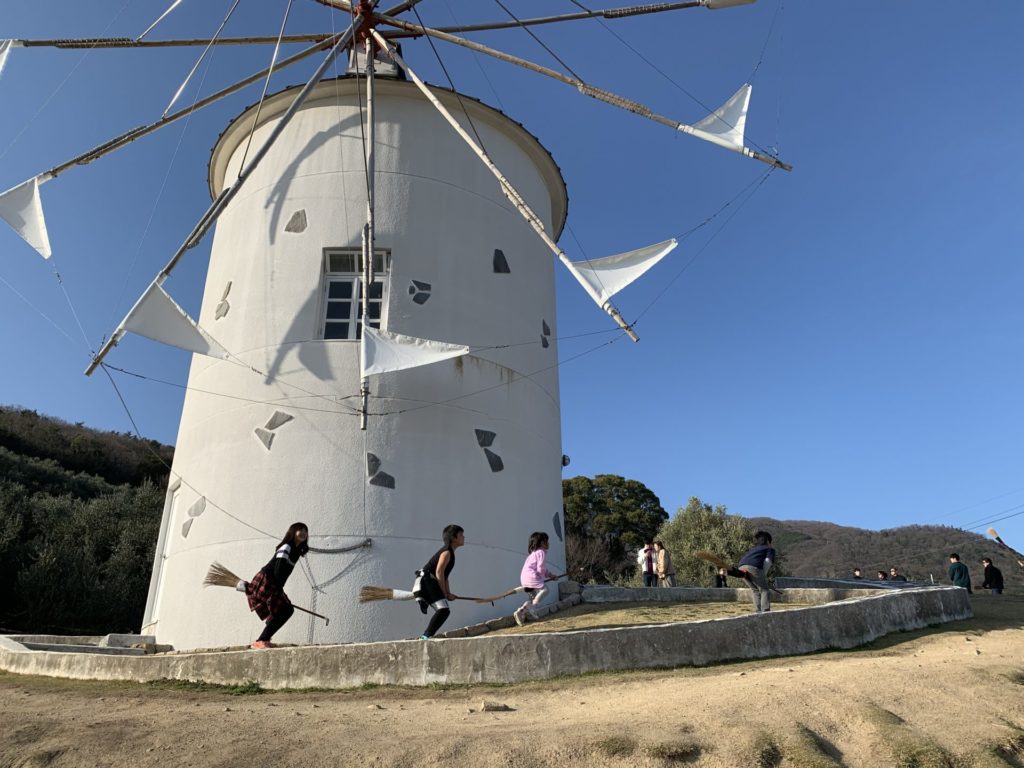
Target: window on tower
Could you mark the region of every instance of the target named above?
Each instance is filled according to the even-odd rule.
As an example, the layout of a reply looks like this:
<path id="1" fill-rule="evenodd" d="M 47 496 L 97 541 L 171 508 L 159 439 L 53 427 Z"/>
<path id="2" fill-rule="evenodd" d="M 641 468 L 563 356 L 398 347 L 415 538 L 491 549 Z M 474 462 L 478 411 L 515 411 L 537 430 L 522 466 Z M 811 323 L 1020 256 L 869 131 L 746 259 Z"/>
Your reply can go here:
<path id="1" fill-rule="evenodd" d="M 325 249 L 322 339 L 356 340 L 361 338 L 362 328 L 363 256 L 359 249 Z M 386 277 L 390 264 L 390 253 L 385 250 L 376 250 L 373 257 L 373 281 L 369 284 L 367 313 L 370 326 L 377 329 L 381 327 L 385 296 Z"/>

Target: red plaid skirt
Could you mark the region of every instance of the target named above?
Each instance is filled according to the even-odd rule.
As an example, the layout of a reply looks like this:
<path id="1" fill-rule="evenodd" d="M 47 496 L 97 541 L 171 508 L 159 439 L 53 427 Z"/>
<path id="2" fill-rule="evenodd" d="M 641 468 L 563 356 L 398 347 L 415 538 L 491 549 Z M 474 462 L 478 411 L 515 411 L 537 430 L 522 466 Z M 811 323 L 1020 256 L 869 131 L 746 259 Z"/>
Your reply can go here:
<path id="1" fill-rule="evenodd" d="M 289 599 L 282 589 L 268 579 L 265 573 L 261 569 L 248 583 L 246 587 L 246 593 L 250 610 L 256 612 L 260 619 L 265 621 L 269 618 L 280 613 L 285 606 L 291 604 Z"/>

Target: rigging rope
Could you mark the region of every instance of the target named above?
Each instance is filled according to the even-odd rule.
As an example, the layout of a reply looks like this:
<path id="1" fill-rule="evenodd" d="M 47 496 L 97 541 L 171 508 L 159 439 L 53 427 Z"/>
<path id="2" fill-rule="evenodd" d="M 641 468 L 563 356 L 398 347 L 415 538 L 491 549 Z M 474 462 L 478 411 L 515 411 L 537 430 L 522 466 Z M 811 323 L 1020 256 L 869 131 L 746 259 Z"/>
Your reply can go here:
<path id="1" fill-rule="evenodd" d="M 238 172 L 240 176 L 244 167 L 265 99 L 277 60 L 293 0 L 288 0 L 277 41 L 272 56 L 263 88 L 247 141 Z"/>
<path id="2" fill-rule="evenodd" d="M 90 46 L 75 64 L 67 75 L 47 98 L 28 121 L 0 154 L 0 160 L 2 160 L 28 129 L 67 83 L 96 46 Z M 103 35 L 113 25 L 133 0 L 126 0 L 119 10 L 103 30 Z"/>
<path id="3" fill-rule="evenodd" d="M 499 0 L 493 1 L 522 29 L 532 38 L 550 55 L 568 72 L 575 78 L 582 81 L 582 78 L 575 72 L 550 48 L 519 19 Z M 420 21 L 421 26 L 426 26 Z"/>
<path id="4" fill-rule="evenodd" d="M 163 112 L 162 117 L 166 117 L 169 112 L 213 46 L 215 41 L 218 37 L 239 4 L 240 0 L 233 0 L 233 2 L 224 18 L 207 47 L 203 51 L 191 70 L 182 83 Z"/>

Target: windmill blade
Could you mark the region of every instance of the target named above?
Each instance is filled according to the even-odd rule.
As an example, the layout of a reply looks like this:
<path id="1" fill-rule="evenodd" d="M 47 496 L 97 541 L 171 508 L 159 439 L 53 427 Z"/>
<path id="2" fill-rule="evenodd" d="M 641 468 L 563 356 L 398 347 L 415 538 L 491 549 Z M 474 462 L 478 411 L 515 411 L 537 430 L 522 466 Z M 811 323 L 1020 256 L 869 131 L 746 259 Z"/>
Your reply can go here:
<path id="1" fill-rule="evenodd" d="M 154 281 L 131 309 L 115 332 L 115 335 L 129 331 L 181 349 L 221 359 L 230 359 L 230 354 L 189 316 L 164 290 L 159 281 Z"/>
<path id="2" fill-rule="evenodd" d="M 125 38 L 81 38 L 72 39 L 11 40 L 13 47 L 51 47 L 61 49 L 117 49 L 208 46 L 212 41 L 204 38 L 192 39 L 144 40 Z M 245 37 L 217 38 L 212 44 L 218 46 L 261 44 L 277 44 L 278 36 L 249 36 Z M 335 36 L 329 33 L 285 35 L 281 39 L 281 43 L 318 42 L 323 43 Z"/>
<path id="3" fill-rule="evenodd" d="M 357 13 L 348 29 L 339 36 L 327 56 L 294 99 L 257 152 L 245 167 L 241 169 L 235 182 L 220 193 L 203 215 L 192 231 L 156 278 L 157 283 L 167 277 L 185 252 L 194 247 L 259 165 L 319 81 L 340 52 L 350 44 L 363 19 L 362 13 Z M 88 377 L 118 342 L 124 331 L 113 334 L 94 357 L 85 372 Z M 369 0 L 369 6 L 372 11 L 378 0 Z"/>
<path id="4" fill-rule="evenodd" d="M 207 97 L 197 101 L 192 105 L 162 118 L 150 124 L 132 129 L 88 151 L 52 168 L 43 175 L 54 177 L 75 166 L 86 165 L 142 137 L 154 132 L 226 97 L 257 81 L 264 79 L 272 70 L 269 66 Z M 327 38 L 323 44 L 319 43 L 308 47 L 296 54 L 277 63 L 274 69 L 278 71 L 307 58 L 320 51 L 328 44 L 333 46 L 344 33 L 338 33 Z M 204 45 L 209 41 L 201 41 Z"/>
<path id="5" fill-rule="evenodd" d="M 671 128 L 711 142 L 742 155 L 790 172 L 792 166 L 774 157 L 723 139 L 711 130 L 718 122 L 723 122 L 720 117 L 714 124 L 706 124 L 702 121 L 694 126 L 657 114 L 641 103 L 594 86 L 583 81 L 530 61 L 436 29 L 377 14 L 376 19 L 408 31 L 415 31 L 516 65 L 574 87 L 582 94 L 625 110 Z"/>
<path id="6" fill-rule="evenodd" d="M 11 49 L 15 47 L 22 47 L 23 45 L 22 41 L 8 39 L 0 41 L 0 75 L 2 75 L 4 69 Z"/>
<path id="7" fill-rule="evenodd" d="M 28 180 L 0 194 L 0 218 L 9 224 L 13 230 L 38 252 L 45 259 L 49 259 L 52 254 L 38 187 L 52 176 L 44 174 Z"/>
<path id="8" fill-rule="evenodd" d="M 602 301 L 606 301 L 640 277 L 678 246 L 678 242 L 674 238 L 647 247 L 594 260 L 576 261 L 574 264 L 579 274 L 598 294 Z"/>
<path id="9" fill-rule="evenodd" d="M 498 181 L 502 191 L 518 211 L 527 221 L 542 240 L 576 278 L 598 305 L 602 307 L 630 337 L 634 341 L 638 341 L 639 337 L 609 300 L 603 300 L 591 285 L 580 275 L 576 266 L 547 233 L 541 220 L 497 167 L 482 147 L 474 141 L 416 73 L 406 63 L 391 44 L 375 29 L 371 28 L 370 33 L 387 53 L 406 73 L 423 94 L 474 152 Z"/>

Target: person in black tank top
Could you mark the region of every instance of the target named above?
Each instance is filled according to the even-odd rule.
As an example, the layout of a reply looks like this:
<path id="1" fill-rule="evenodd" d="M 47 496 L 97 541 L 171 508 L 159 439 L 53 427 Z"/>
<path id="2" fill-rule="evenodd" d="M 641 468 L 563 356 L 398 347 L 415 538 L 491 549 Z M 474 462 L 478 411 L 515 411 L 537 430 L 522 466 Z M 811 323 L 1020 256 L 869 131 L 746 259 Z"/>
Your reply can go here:
<path id="1" fill-rule="evenodd" d="M 300 522 L 292 525 L 276 549 L 273 557 L 244 587 L 250 609 L 267 623 L 259 638 L 250 646 L 255 649 L 272 648 L 271 638 L 293 615 L 294 609 L 284 590 L 284 586 L 300 557 L 305 556 L 308 551 L 308 527 Z"/>
<path id="2" fill-rule="evenodd" d="M 450 615 L 449 600 L 459 599 L 450 589 L 449 576 L 455 564 L 455 549 L 465 544 L 464 529 L 460 526 L 453 524 L 445 527 L 442 536 L 445 545 L 435 553 L 417 574 L 417 579 L 413 589 L 413 594 L 419 602 L 422 610 L 426 612 L 427 605 L 432 606 L 435 612 L 420 639 L 428 639 L 433 637 Z"/>

